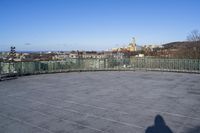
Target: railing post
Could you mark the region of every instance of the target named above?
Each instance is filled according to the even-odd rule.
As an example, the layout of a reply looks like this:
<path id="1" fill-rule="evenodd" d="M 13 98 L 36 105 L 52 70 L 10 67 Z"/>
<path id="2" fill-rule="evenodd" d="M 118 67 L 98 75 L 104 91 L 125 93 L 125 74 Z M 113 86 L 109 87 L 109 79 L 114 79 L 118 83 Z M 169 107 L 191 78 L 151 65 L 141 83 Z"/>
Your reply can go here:
<path id="1" fill-rule="evenodd" d="M 200 74 L 200 59 L 198 59 L 198 71 Z"/>
<path id="2" fill-rule="evenodd" d="M 0 62 L 0 81 L 2 77 L 2 62 Z"/>
<path id="3" fill-rule="evenodd" d="M 99 65 L 98 66 L 99 68 L 98 69 L 100 70 L 100 58 L 98 59 Z"/>

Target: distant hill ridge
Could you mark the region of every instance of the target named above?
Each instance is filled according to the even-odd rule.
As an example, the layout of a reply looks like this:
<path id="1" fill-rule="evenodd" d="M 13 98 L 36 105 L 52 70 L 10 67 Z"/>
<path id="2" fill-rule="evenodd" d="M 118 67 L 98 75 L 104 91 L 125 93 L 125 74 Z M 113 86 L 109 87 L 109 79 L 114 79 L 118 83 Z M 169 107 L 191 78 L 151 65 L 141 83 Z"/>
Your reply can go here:
<path id="1" fill-rule="evenodd" d="M 200 41 L 184 41 L 180 42 L 173 42 L 165 44 L 163 44 L 164 48 L 167 49 L 172 49 L 187 48 L 192 48 L 193 47 L 200 48 Z"/>

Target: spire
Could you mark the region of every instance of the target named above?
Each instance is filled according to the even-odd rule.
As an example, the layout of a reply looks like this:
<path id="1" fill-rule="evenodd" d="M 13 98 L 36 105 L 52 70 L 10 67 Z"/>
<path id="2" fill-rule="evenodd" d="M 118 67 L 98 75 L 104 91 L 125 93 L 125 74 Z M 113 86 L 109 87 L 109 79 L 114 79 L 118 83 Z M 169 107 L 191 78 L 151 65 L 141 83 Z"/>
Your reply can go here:
<path id="1" fill-rule="evenodd" d="M 136 44 L 135 39 L 135 37 L 132 37 L 132 43 L 135 47 Z"/>

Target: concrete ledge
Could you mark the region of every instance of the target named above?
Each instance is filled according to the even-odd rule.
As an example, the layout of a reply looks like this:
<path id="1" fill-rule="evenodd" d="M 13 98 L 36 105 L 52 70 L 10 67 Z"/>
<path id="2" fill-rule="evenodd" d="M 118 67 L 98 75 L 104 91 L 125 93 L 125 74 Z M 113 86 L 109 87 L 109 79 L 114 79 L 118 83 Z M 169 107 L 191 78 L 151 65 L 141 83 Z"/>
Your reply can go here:
<path id="1" fill-rule="evenodd" d="M 156 69 L 146 68 L 108 68 L 104 69 L 71 69 L 63 70 L 59 69 L 61 70 L 49 71 L 37 71 L 33 73 L 27 73 L 17 74 L 19 73 L 11 74 L 4 74 L 1 76 L 0 77 L 0 81 L 6 80 L 15 79 L 19 76 L 27 76 L 32 75 L 45 74 L 60 73 L 77 72 L 87 72 L 104 71 L 151 71 L 166 72 L 183 73 L 200 74 L 200 71 L 194 70 L 181 70 L 173 69 L 175 70 L 165 69 L 158 69 L 154 68 Z"/>

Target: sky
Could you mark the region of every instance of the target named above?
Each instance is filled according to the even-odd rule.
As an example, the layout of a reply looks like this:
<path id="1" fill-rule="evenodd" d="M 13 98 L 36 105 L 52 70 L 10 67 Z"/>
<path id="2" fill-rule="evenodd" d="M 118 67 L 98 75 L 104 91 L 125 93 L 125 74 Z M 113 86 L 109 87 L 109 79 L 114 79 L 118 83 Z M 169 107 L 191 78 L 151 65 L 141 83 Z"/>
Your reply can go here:
<path id="1" fill-rule="evenodd" d="M 0 51 L 5 51 L 10 49 L 10 46 L 15 46 L 17 51 L 42 51 L 51 50 L 56 51 L 85 50 L 106 50 L 111 48 L 124 46 L 131 42 L 131 38 L 135 36 L 137 45 L 145 45 L 154 44 L 159 45 L 165 43 L 177 41 L 182 41 L 186 40 L 186 36 L 194 29 L 200 30 L 200 0 L 0 0 Z"/>

